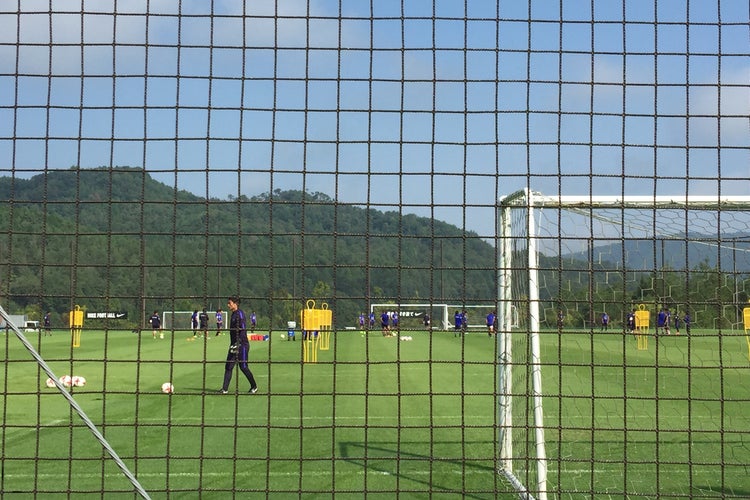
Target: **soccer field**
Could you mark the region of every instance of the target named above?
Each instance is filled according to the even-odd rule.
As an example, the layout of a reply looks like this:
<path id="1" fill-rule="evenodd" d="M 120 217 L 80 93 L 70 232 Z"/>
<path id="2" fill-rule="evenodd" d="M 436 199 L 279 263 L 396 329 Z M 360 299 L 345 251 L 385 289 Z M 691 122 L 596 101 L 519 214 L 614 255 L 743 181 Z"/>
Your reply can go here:
<path id="1" fill-rule="evenodd" d="M 79 348 L 71 349 L 67 331 L 31 340 L 57 375 L 83 375 L 88 384 L 71 390 L 75 398 L 152 498 L 225 498 L 236 495 L 248 498 L 361 498 L 363 493 L 377 498 L 517 498 L 497 473 L 496 342 L 479 333 L 456 339 L 451 332 L 410 332 L 412 342 L 349 331 L 332 335 L 330 350 L 318 352 L 318 364 L 302 364 L 302 342 L 286 342 L 275 332 L 269 342 L 251 342 L 251 366 L 261 390 L 249 396 L 247 381 L 236 371 L 229 395 L 212 394 L 221 384 L 228 337 L 188 342 L 184 331 L 154 341 L 149 330 L 138 335 L 122 331 L 85 331 Z M 648 351 L 636 351 L 635 340 L 617 333 L 567 331 L 542 333 L 544 403 L 550 498 L 581 498 L 581 492 L 598 492 L 595 498 L 742 498 L 750 495 L 746 464 L 750 462 L 747 430 L 750 426 L 747 348 L 743 337 L 696 331 L 689 337 L 651 339 Z M 3 461 L 2 491 L 8 498 L 44 492 L 54 498 L 70 491 L 75 498 L 133 498 L 131 484 L 57 390 L 45 387 L 46 376 L 12 333 L 5 338 Z M 176 386 L 174 395 L 161 394 L 160 385 L 169 380 Z"/>

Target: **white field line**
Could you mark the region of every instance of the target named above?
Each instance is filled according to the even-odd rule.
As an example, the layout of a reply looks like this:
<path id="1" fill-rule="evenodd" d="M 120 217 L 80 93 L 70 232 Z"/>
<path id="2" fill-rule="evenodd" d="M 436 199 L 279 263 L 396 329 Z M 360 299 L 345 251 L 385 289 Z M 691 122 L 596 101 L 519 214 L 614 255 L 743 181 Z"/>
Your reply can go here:
<path id="1" fill-rule="evenodd" d="M 424 421 L 428 419 L 432 421 L 455 421 L 458 425 L 462 422 L 468 425 L 483 425 L 488 426 L 494 423 L 491 415 L 437 415 L 373 415 L 365 417 L 364 415 L 339 415 L 335 416 L 335 422 L 347 422 L 347 426 L 354 422 L 393 421 Z M 332 420 L 330 416 L 311 416 L 274 416 L 270 418 L 272 424 L 280 422 L 300 422 L 330 424 Z M 658 431 L 705 432 L 713 429 L 693 429 L 677 428 L 665 426 L 654 428 L 653 424 L 654 414 L 628 414 L 628 420 L 646 420 L 650 423 L 649 430 Z M 236 419 L 230 418 L 218 419 L 214 417 L 205 418 L 198 416 L 181 416 L 172 420 L 173 424 L 178 426 L 184 423 L 191 424 L 205 422 L 213 425 L 218 422 L 234 423 Z M 715 421 L 715 417 L 710 415 L 694 415 L 690 417 L 684 415 L 676 415 L 662 416 L 665 420 L 683 422 L 689 420 L 696 421 Z M 122 420 L 108 419 L 106 425 L 118 425 L 129 422 L 134 426 L 138 423 L 164 423 L 164 418 L 142 418 Z M 70 422 L 64 419 L 56 419 L 40 424 L 42 428 L 67 426 Z M 611 428 L 605 427 L 601 420 L 610 420 L 605 417 L 597 417 L 596 431 L 609 430 L 623 430 L 621 425 Z M 573 415 L 567 415 L 565 421 L 581 421 L 588 424 L 591 420 L 591 416 Z M 6 427 L 5 431 L 8 435 L 26 431 L 36 434 L 36 429 Z M 585 430 L 578 426 L 567 426 L 562 428 L 563 432 L 567 430 Z M 549 430 L 554 431 L 558 428 L 547 418 L 547 424 L 551 426 Z M 730 420 L 750 420 L 750 416 L 745 417 L 734 417 Z M 630 425 L 626 430 L 641 430 Z M 76 427 L 81 422 L 75 422 Z"/>
<path id="2" fill-rule="evenodd" d="M 367 460 L 378 464 L 387 462 L 380 458 L 370 458 L 358 457 L 348 458 L 336 457 L 338 463 L 335 472 L 337 478 L 343 474 L 351 476 L 361 476 L 366 474 L 387 476 L 400 474 L 408 476 L 425 476 L 448 473 L 461 476 L 470 475 L 484 475 L 493 474 L 492 470 L 457 466 L 452 470 L 446 471 L 444 466 L 446 462 L 442 462 L 439 471 L 427 468 L 414 469 L 409 466 L 404 466 L 398 471 L 386 471 L 378 468 L 364 469 L 363 461 Z M 161 478 L 167 476 L 172 479 L 185 478 L 195 478 L 250 477 L 257 478 L 259 471 L 238 468 L 235 473 L 225 472 L 159 472 L 142 471 L 136 474 L 140 478 Z M 59 473 L 42 473 L 36 474 L 14 473 L 5 473 L 4 478 L 9 479 L 23 479 L 30 478 L 67 480 L 68 472 L 64 470 Z M 610 474 L 616 470 L 622 471 L 622 464 L 612 464 L 612 468 L 602 468 L 590 469 L 586 468 L 570 469 L 564 469 L 558 472 L 564 474 Z M 263 474 L 270 478 L 299 478 L 299 469 L 290 472 L 272 471 Z M 320 468 L 313 470 L 305 470 L 305 476 L 330 477 L 334 475 L 333 470 Z M 663 472 L 685 472 L 685 466 L 677 464 L 661 464 L 659 469 Z M 692 467 L 690 476 L 715 476 L 715 470 Z M 97 479 L 102 477 L 101 472 L 83 473 L 76 473 L 73 477 L 85 479 Z M 112 473 L 105 473 L 104 478 L 113 478 L 122 477 L 122 474 Z M 347 462 L 357 470 L 342 470 L 349 466 L 340 463 Z M 290 462 L 285 458 L 283 462 Z"/>

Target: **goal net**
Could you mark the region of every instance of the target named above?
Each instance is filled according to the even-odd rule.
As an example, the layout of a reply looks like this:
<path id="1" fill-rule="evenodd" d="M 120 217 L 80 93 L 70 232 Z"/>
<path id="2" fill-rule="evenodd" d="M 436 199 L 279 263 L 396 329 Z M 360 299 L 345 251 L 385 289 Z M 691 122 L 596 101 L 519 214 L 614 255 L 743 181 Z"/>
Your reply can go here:
<path id="1" fill-rule="evenodd" d="M 549 470 L 547 431 L 558 428 L 554 441 L 559 447 L 560 427 L 568 424 L 557 420 L 561 408 L 570 404 L 560 376 L 571 362 L 559 356 L 565 341 L 583 332 L 592 343 L 591 334 L 622 333 L 626 370 L 631 361 L 627 354 L 634 349 L 628 318 L 638 312 L 650 320 L 644 331 L 646 337 L 692 335 L 699 329 L 742 331 L 742 311 L 747 301 L 746 285 L 750 274 L 750 251 L 747 228 L 750 223 L 750 196 L 721 197 L 717 196 L 549 196 L 526 189 L 502 198 L 499 204 L 499 301 L 498 320 L 500 336 L 499 404 L 501 436 L 501 470 L 522 494 L 547 498 L 549 476 L 557 476 L 575 461 L 595 461 L 594 455 L 566 456 L 556 449 L 555 471 Z M 512 309 L 519 310 L 520 330 L 512 328 Z M 596 394 L 588 394 L 593 410 L 599 404 Z M 548 391 L 543 387 L 545 383 L 560 384 Z M 744 349 L 738 338 L 732 348 Z M 592 383 L 603 384 L 604 380 L 592 378 Z M 551 393 L 559 394 L 555 399 L 543 395 Z"/>
<path id="2" fill-rule="evenodd" d="M 399 317 L 400 327 L 404 329 L 425 329 L 424 317 L 429 315 L 429 323 L 430 329 L 452 330 L 454 327 L 455 315 L 462 312 L 467 319 L 467 330 L 486 329 L 486 319 L 489 314 L 495 312 L 497 308 L 495 304 L 478 304 L 468 305 L 446 304 L 415 304 L 393 303 L 376 303 L 370 305 L 370 312 L 375 314 L 376 324 L 380 325 L 380 315 L 383 311 L 390 313 L 396 312 Z M 518 315 L 516 309 L 512 306 L 511 315 L 511 326 L 518 327 Z"/>
<path id="3" fill-rule="evenodd" d="M 161 318 L 162 322 L 162 328 L 166 330 L 192 330 L 192 324 L 191 322 L 193 311 L 164 311 Z M 209 325 L 212 325 L 213 316 L 209 315 Z"/>

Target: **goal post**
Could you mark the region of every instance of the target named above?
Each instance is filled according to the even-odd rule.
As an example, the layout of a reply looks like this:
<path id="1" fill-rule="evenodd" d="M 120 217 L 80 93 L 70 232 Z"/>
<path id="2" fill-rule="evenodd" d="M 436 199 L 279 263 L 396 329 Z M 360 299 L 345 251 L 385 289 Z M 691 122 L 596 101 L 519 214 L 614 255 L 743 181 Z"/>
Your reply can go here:
<path id="1" fill-rule="evenodd" d="M 550 196 L 526 188 L 498 200 L 498 370 L 499 470 L 524 498 L 547 499 L 550 478 L 559 479 L 565 460 L 588 461 L 594 457 L 563 458 L 558 450 L 552 461 L 557 469 L 548 471 L 548 450 L 544 429 L 560 429 L 564 424 L 553 411 L 548 417 L 553 421 L 545 425 L 543 389 L 545 365 L 542 355 L 545 347 L 561 342 L 568 330 L 585 335 L 627 333 L 626 316 L 636 308 L 648 310 L 654 318 L 659 311 L 667 311 L 683 325 L 683 335 L 698 325 L 715 330 L 737 331 L 742 329 L 741 303 L 746 300 L 744 286 L 750 274 L 750 196 L 700 196 L 685 194 L 670 196 Z M 623 337 L 623 348 L 636 350 L 635 335 Z M 566 369 L 563 360 L 547 360 L 554 365 L 560 374 Z M 513 328 L 512 310 L 517 310 L 519 328 Z M 606 328 L 600 322 L 606 316 Z"/>
<path id="2" fill-rule="evenodd" d="M 539 324 L 538 266 L 535 240 L 530 229 L 535 227 L 533 204 L 525 190 L 525 196 L 517 195 L 500 204 L 500 246 L 498 272 L 498 326 L 499 364 L 498 373 L 500 433 L 499 431 L 500 465 L 501 471 L 516 489 L 526 498 L 533 498 L 525 484 L 533 477 L 534 489 L 540 500 L 546 500 L 547 468 L 543 418 Z M 515 457 L 524 457 L 520 452 L 529 448 L 521 442 L 529 438 L 524 434 L 529 427 L 518 423 L 530 409 L 533 417 L 532 427 L 535 455 L 517 461 Z M 522 311 L 519 316 L 526 318 L 527 332 L 513 333 L 513 308 Z M 514 387 L 522 388 L 531 387 L 531 395 L 522 395 L 523 401 L 514 401 Z M 527 210 L 514 209 L 515 203 L 526 204 Z M 529 464 L 536 462 L 536 470 L 529 470 Z M 525 279 L 521 279 L 521 273 L 513 270 L 525 270 Z M 514 343 L 524 343 L 529 343 L 514 349 Z"/>

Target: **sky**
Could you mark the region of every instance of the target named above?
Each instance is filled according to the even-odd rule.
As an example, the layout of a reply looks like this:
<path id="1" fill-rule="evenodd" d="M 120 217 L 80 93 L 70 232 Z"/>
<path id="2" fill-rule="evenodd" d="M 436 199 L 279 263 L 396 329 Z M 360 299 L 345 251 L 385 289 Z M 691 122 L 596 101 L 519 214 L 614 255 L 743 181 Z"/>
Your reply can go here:
<path id="1" fill-rule="evenodd" d="M 750 191 L 750 6 L 746 0 L 606 0 L 457 1 L 327 0 L 182 1 L 160 0 L 7 0 L 0 4 L 0 175 L 27 178 L 55 168 L 117 166 L 142 167 L 161 183 L 219 199 L 291 189 L 325 193 L 343 203 L 433 217 L 489 237 L 494 233 L 497 198 L 527 187 L 553 195 L 749 195 Z"/>

